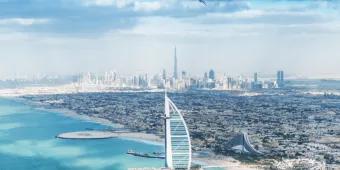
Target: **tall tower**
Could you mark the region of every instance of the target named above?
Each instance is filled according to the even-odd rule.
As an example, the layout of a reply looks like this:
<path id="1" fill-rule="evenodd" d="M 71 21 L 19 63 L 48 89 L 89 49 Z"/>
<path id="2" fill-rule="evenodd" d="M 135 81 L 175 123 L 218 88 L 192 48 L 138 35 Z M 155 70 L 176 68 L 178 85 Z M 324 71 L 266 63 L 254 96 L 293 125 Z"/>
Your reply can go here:
<path id="1" fill-rule="evenodd" d="M 191 166 L 191 158 L 192 160 L 191 154 L 192 154 L 190 137 L 187 125 L 182 115 L 174 103 L 169 99 L 165 92 L 165 111 L 164 116 L 165 126 L 165 167 L 174 170 L 180 169 L 183 170 L 189 170 Z"/>
<path id="2" fill-rule="evenodd" d="M 209 72 L 209 79 L 214 80 L 215 80 L 215 73 L 213 69 L 212 68 Z"/>
<path id="3" fill-rule="evenodd" d="M 256 71 L 254 74 L 254 82 L 257 83 L 258 81 L 258 75 Z"/>
<path id="4" fill-rule="evenodd" d="M 166 80 L 167 76 L 166 74 L 166 70 L 164 68 L 162 74 L 162 79 L 165 80 Z"/>
<path id="5" fill-rule="evenodd" d="M 173 77 L 176 81 L 178 78 L 178 71 L 177 68 L 178 70 L 177 63 L 177 55 L 176 48 L 175 46 L 174 53 L 174 72 Z"/>
<path id="6" fill-rule="evenodd" d="M 280 88 L 284 87 L 284 71 L 280 70 L 277 72 L 277 82 L 278 88 Z"/>

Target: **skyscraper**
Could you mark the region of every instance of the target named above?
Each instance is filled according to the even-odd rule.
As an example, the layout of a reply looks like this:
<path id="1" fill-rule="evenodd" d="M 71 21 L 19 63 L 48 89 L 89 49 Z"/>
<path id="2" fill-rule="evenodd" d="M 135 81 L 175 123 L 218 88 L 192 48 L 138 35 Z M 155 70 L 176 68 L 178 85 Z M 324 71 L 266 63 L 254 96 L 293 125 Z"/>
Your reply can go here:
<path id="1" fill-rule="evenodd" d="M 177 68 L 178 70 L 177 63 L 177 53 L 176 48 L 175 46 L 174 53 L 174 72 L 173 77 L 176 81 L 178 78 L 178 71 Z"/>
<path id="2" fill-rule="evenodd" d="M 263 84 L 262 83 L 258 81 L 258 74 L 256 71 L 254 74 L 254 80 L 251 84 L 251 88 L 254 90 L 262 89 L 263 88 Z"/>
<path id="3" fill-rule="evenodd" d="M 254 74 L 254 82 L 257 83 L 258 81 L 258 75 L 256 71 Z"/>
<path id="4" fill-rule="evenodd" d="M 206 71 L 204 74 L 204 80 L 207 81 L 208 79 L 208 73 Z"/>
<path id="5" fill-rule="evenodd" d="M 162 74 L 162 79 L 165 80 L 166 80 L 167 76 L 166 74 L 166 70 L 164 68 Z"/>
<path id="6" fill-rule="evenodd" d="M 214 80 L 215 80 L 215 73 L 213 69 L 212 68 L 209 72 L 209 79 Z"/>
<path id="7" fill-rule="evenodd" d="M 284 87 L 284 71 L 280 70 L 278 71 L 277 72 L 277 87 L 280 88 Z"/>
<path id="8" fill-rule="evenodd" d="M 227 79 L 227 87 L 229 90 L 232 89 L 232 79 L 233 78 L 229 77 Z"/>
<path id="9" fill-rule="evenodd" d="M 186 79 L 187 73 L 186 71 L 182 71 L 182 76 L 181 74 L 182 78 L 182 79 Z"/>

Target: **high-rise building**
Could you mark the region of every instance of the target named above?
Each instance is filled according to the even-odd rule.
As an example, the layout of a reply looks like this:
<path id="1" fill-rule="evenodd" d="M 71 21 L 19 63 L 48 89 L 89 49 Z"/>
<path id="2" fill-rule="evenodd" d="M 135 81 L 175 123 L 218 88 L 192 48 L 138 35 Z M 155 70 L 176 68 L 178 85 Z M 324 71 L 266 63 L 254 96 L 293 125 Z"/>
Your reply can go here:
<path id="1" fill-rule="evenodd" d="M 263 84 L 262 83 L 258 81 L 258 74 L 256 71 L 254 74 L 254 80 L 251 84 L 251 88 L 254 90 L 261 89 L 263 88 Z"/>
<path id="2" fill-rule="evenodd" d="M 181 74 L 182 79 L 186 79 L 187 74 L 186 71 L 182 71 L 182 76 Z"/>
<path id="3" fill-rule="evenodd" d="M 177 53 L 176 48 L 175 46 L 174 53 L 174 72 L 173 77 L 176 81 L 178 78 L 178 73 L 177 58 Z"/>
<path id="4" fill-rule="evenodd" d="M 208 73 L 206 71 L 204 74 L 204 80 L 206 81 L 208 78 Z"/>
<path id="5" fill-rule="evenodd" d="M 232 89 L 233 85 L 232 84 L 232 79 L 233 78 L 229 77 L 227 79 L 227 87 L 229 90 Z"/>
<path id="6" fill-rule="evenodd" d="M 167 76 L 166 74 L 166 70 L 164 68 L 162 74 L 162 79 L 165 80 L 166 80 Z"/>
<path id="7" fill-rule="evenodd" d="M 213 69 L 212 68 L 209 72 L 209 79 L 214 80 L 215 80 L 215 73 Z"/>
<path id="8" fill-rule="evenodd" d="M 280 88 L 284 87 L 284 71 L 280 70 L 278 71 L 277 72 L 277 87 Z"/>
<path id="9" fill-rule="evenodd" d="M 191 154 L 192 152 L 191 147 L 191 143 L 188 129 L 182 115 L 173 102 L 168 98 L 165 93 L 165 131 L 165 164 L 166 168 L 173 169 L 185 169 L 189 170 L 191 167 Z"/>
<path id="10" fill-rule="evenodd" d="M 149 83 L 148 76 L 147 74 L 143 75 L 139 75 L 138 82 L 138 86 L 141 88 L 148 88 L 149 87 Z"/>
<path id="11" fill-rule="evenodd" d="M 139 86 L 139 78 L 136 77 L 138 76 L 133 76 L 133 83 L 132 81 L 133 85 L 134 86 Z"/>
<path id="12" fill-rule="evenodd" d="M 257 83 L 258 81 L 258 75 L 256 71 L 254 74 L 254 82 Z"/>

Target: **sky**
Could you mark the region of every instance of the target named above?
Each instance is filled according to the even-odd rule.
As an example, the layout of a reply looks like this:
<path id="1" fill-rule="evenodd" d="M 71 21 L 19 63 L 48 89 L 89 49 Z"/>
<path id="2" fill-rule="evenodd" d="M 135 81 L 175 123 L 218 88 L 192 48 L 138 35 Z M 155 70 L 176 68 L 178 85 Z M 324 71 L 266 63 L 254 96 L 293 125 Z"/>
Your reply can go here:
<path id="1" fill-rule="evenodd" d="M 149 74 L 160 73 L 164 69 L 171 74 L 173 67 L 173 50 L 177 46 L 178 67 L 192 75 L 201 75 L 210 69 L 214 69 L 217 73 L 233 75 L 257 72 L 265 74 L 274 73 L 278 70 L 283 70 L 287 73 L 302 76 L 311 76 L 340 77 L 340 1 L 332 0 L 295 1 L 291 0 L 249 0 L 207 0 L 207 7 L 195 0 L 43 0 L 0 0 L 0 78 L 42 73 L 51 74 L 76 74 L 82 72 L 102 72 L 111 70 L 128 75 L 148 72 Z"/>

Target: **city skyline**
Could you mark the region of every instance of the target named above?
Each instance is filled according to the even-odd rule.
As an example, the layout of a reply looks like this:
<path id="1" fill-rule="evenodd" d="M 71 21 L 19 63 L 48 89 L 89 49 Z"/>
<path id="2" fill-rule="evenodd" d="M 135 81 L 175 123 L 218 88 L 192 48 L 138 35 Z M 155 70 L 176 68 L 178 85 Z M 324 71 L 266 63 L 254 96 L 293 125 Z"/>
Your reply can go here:
<path id="1" fill-rule="evenodd" d="M 157 73 L 163 69 L 172 70 L 173 54 L 173 47 L 177 46 L 178 66 L 178 73 L 183 70 L 198 75 L 212 68 L 221 73 L 240 74 L 258 72 L 266 73 L 281 70 L 303 76 L 340 77 L 340 71 L 337 65 L 340 61 L 338 44 L 340 39 L 340 23 L 339 2 L 331 1 L 207 1 L 207 7 L 196 1 L 188 1 L 170 0 L 166 1 L 124 0 L 77 0 L 67 1 L 59 0 L 52 3 L 34 0 L 29 0 L 24 3 L 17 1 L 0 1 L 0 41 L 1 51 L 0 77 L 12 77 L 16 75 L 44 73 L 55 74 L 75 74 L 81 72 L 102 72 L 113 69 L 125 74 L 134 74 L 138 72 Z"/>

